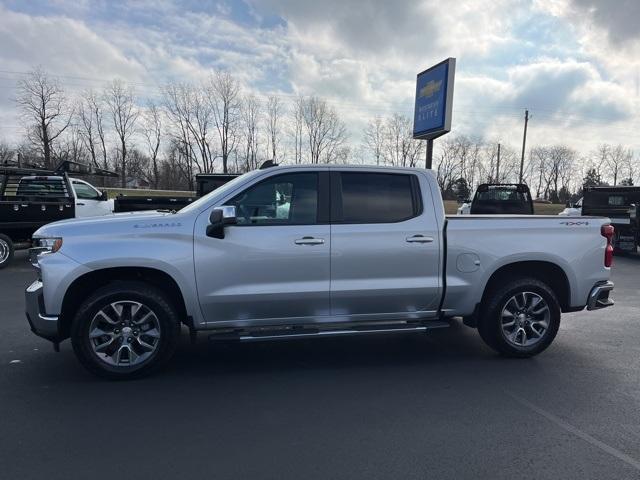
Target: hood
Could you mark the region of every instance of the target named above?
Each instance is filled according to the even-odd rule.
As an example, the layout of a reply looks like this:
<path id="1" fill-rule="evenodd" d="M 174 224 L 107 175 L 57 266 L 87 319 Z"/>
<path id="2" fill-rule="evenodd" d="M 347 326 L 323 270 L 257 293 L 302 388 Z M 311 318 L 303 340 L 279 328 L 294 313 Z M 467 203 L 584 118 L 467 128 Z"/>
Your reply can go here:
<path id="1" fill-rule="evenodd" d="M 139 212 L 126 212 L 103 216 L 89 217 L 77 219 L 71 219 L 63 220 L 47 224 L 36 231 L 33 235 L 35 237 L 48 237 L 63 236 L 67 234 L 90 229 L 92 233 L 107 232 L 115 227 L 125 226 L 130 223 L 133 226 L 140 223 L 148 223 L 169 217 L 173 220 L 177 215 L 169 212 L 147 211 Z"/>

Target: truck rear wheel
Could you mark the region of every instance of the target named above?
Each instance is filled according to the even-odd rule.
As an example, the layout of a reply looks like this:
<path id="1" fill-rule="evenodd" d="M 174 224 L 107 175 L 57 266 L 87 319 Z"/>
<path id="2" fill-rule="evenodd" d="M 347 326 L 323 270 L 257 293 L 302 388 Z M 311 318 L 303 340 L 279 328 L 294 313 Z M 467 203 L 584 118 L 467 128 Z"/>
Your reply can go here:
<path id="1" fill-rule="evenodd" d="M 0 269 L 5 268 L 10 262 L 13 257 L 14 253 L 14 247 L 13 243 L 9 237 L 3 234 L 0 234 Z"/>
<path id="2" fill-rule="evenodd" d="M 559 329 L 561 312 L 556 296 L 549 286 L 535 278 L 510 278 L 488 292 L 478 323 L 478 330 L 483 340 L 493 349 L 506 356 L 519 357 L 528 357 L 536 355 L 544 350 L 552 343 Z"/>
<path id="3" fill-rule="evenodd" d="M 129 379 L 148 375 L 162 366 L 171 358 L 175 351 L 180 331 L 180 322 L 174 306 L 167 300 L 161 290 L 141 282 L 118 281 L 101 288 L 82 303 L 72 324 L 71 339 L 74 351 L 83 366 L 96 375 L 111 379 Z"/>

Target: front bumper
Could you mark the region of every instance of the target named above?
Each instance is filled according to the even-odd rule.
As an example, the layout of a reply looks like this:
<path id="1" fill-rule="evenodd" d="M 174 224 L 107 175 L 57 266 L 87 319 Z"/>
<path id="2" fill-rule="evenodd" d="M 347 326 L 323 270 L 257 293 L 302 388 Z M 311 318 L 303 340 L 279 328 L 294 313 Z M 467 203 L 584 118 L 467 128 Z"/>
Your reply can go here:
<path id="1" fill-rule="evenodd" d="M 54 342 L 59 341 L 58 316 L 51 316 L 46 314 L 44 306 L 43 291 L 43 285 L 40 280 L 36 280 L 25 290 L 26 315 L 32 331 L 37 335 Z"/>
<path id="2" fill-rule="evenodd" d="M 614 301 L 609 296 L 614 287 L 613 281 L 608 281 L 597 284 L 593 287 L 588 297 L 587 310 L 595 310 L 605 308 L 614 305 Z"/>

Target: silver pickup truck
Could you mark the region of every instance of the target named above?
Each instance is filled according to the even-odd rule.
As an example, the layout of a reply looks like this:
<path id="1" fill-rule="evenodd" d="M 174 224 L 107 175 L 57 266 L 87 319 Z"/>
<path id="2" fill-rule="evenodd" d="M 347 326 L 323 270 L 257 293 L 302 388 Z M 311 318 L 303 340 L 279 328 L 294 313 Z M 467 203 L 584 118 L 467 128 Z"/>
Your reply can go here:
<path id="1" fill-rule="evenodd" d="M 607 219 L 594 217 L 522 216 L 446 216 L 436 179 L 430 171 L 398 168 L 331 166 L 281 166 L 249 172 L 175 213 L 146 212 L 58 222 L 44 226 L 35 233 L 36 248 L 31 253 L 39 278 L 26 289 L 26 312 L 32 331 L 55 344 L 70 337 L 77 358 L 92 372 L 110 378 L 128 378 L 149 373 L 168 361 L 175 350 L 182 324 L 187 326 L 194 341 L 198 331 L 207 331 L 211 339 L 247 341 L 381 333 L 416 332 L 447 326 L 451 317 L 462 317 L 466 325 L 476 327 L 485 343 L 505 356 L 530 357 L 548 348 L 558 331 L 561 313 L 612 306 L 610 274 L 613 229 Z"/>

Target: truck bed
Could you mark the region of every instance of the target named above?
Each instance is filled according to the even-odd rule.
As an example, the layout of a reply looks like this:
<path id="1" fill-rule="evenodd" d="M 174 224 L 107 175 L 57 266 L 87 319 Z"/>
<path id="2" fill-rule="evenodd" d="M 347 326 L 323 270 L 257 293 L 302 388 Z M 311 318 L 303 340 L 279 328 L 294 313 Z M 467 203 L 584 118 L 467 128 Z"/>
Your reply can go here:
<path id="1" fill-rule="evenodd" d="M 576 286 L 570 293 L 569 306 L 585 306 L 591 287 L 602 276 L 606 239 L 600 233 L 602 225 L 609 223 L 609 219 L 600 217 L 582 217 L 511 215 L 480 215 L 458 216 L 446 216 L 446 228 L 443 235 L 446 245 L 445 276 L 446 290 L 443 308 L 451 315 L 474 310 L 475 306 L 468 302 L 482 294 L 473 290 L 486 284 L 491 273 L 501 266 L 517 262 L 523 257 L 523 252 L 539 260 L 560 266 L 570 284 Z M 491 271 L 485 270 L 485 266 L 492 266 Z"/>

